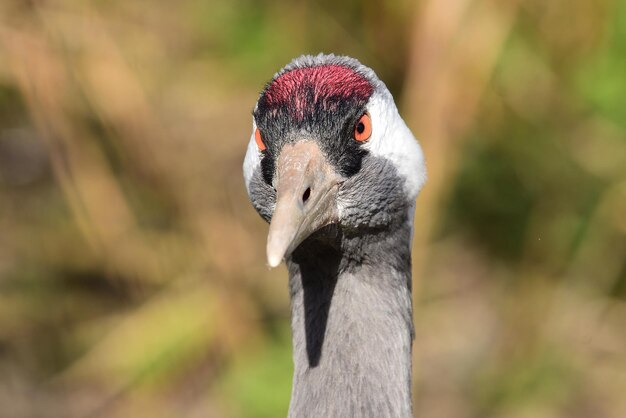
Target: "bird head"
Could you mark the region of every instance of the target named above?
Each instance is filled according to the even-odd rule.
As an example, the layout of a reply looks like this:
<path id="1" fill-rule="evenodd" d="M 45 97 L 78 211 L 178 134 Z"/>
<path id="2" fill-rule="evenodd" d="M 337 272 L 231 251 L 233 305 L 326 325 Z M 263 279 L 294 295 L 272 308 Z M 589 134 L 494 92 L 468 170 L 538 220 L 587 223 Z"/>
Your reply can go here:
<path id="1" fill-rule="evenodd" d="M 423 154 L 417 142 L 400 116 L 390 92 L 372 70 L 352 58 L 321 54 L 316 56 L 304 56 L 297 58 L 277 73 L 261 93 L 253 112 L 252 132 L 244 162 L 244 177 L 248 193 L 254 207 L 270 225 L 267 244 L 268 265 L 275 267 L 304 241 L 328 225 L 335 225 L 344 235 L 357 236 L 392 228 L 400 223 L 411 223 L 415 199 L 426 178 Z"/>

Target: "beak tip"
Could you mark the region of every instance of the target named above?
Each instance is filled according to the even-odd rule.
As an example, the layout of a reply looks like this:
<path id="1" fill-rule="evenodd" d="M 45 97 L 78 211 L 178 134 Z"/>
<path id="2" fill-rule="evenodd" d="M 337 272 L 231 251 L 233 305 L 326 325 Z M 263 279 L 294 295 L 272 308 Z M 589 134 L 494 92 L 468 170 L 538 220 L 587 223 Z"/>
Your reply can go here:
<path id="1" fill-rule="evenodd" d="M 268 235 L 266 251 L 268 267 L 273 268 L 278 267 L 289 251 L 290 246 L 294 240 L 294 236 L 297 231 L 298 223 L 293 223 L 294 217 L 284 217 L 276 216 L 276 212 L 273 221 L 270 225 L 270 229 Z M 285 224 L 280 222 L 280 220 L 286 220 L 291 222 Z M 278 218 L 279 222 L 275 223 Z M 294 218 L 297 220 L 298 216 Z"/>
<path id="2" fill-rule="evenodd" d="M 268 252 L 267 257 L 267 261 L 270 268 L 274 268 L 278 266 L 281 262 L 282 260 L 282 256 L 275 253 L 272 253 L 274 254 Z"/>

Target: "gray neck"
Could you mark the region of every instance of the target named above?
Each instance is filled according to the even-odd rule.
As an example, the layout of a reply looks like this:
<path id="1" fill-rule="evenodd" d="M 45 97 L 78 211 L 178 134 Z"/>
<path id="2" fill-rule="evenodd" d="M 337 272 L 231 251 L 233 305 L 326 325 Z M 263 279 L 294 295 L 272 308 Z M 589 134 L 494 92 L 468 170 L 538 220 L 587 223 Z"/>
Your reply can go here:
<path id="1" fill-rule="evenodd" d="M 292 312 L 294 375 L 289 417 L 335 417 L 412 417 L 411 394 L 411 348 L 413 332 L 411 296 L 410 251 L 410 226 L 406 223 L 393 232 L 385 231 L 352 238 L 341 236 L 335 230 L 333 239 L 327 240 L 328 230 L 321 239 L 313 237 L 302 243 L 287 261 L 289 270 Z"/>

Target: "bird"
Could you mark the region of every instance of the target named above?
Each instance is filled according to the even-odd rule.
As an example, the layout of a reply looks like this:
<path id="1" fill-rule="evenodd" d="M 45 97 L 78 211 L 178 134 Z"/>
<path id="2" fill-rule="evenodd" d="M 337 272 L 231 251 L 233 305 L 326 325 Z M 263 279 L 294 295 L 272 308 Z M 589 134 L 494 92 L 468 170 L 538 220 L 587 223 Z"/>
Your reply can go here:
<path id="1" fill-rule="evenodd" d="M 328 54 L 299 56 L 278 71 L 262 90 L 253 111 L 252 130 L 243 163 L 243 177 L 251 204 L 269 225 L 266 250 L 268 266 L 277 267 L 283 260 L 288 270 L 294 371 L 288 418 L 310 417 L 412 417 L 411 384 L 411 355 L 414 336 L 411 289 L 411 246 L 416 199 L 426 180 L 426 168 L 422 148 L 400 115 L 391 93 L 373 70 L 351 57 Z"/>

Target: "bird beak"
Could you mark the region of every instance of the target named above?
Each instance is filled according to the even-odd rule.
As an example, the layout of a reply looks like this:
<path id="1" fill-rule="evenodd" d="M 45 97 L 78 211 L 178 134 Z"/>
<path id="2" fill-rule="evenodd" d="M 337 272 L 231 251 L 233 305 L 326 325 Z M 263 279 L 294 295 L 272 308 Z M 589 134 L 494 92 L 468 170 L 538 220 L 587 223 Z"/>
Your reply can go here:
<path id="1" fill-rule="evenodd" d="M 267 259 L 270 267 L 277 267 L 283 258 L 294 250 L 303 241 L 314 232 L 338 219 L 336 200 L 338 186 L 343 180 L 342 176 L 335 171 L 326 160 L 318 145 L 313 141 L 298 141 L 284 146 L 277 161 L 275 177 L 275 186 L 277 195 L 276 206 L 271 221 L 268 235 L 267 248 Z"/>

